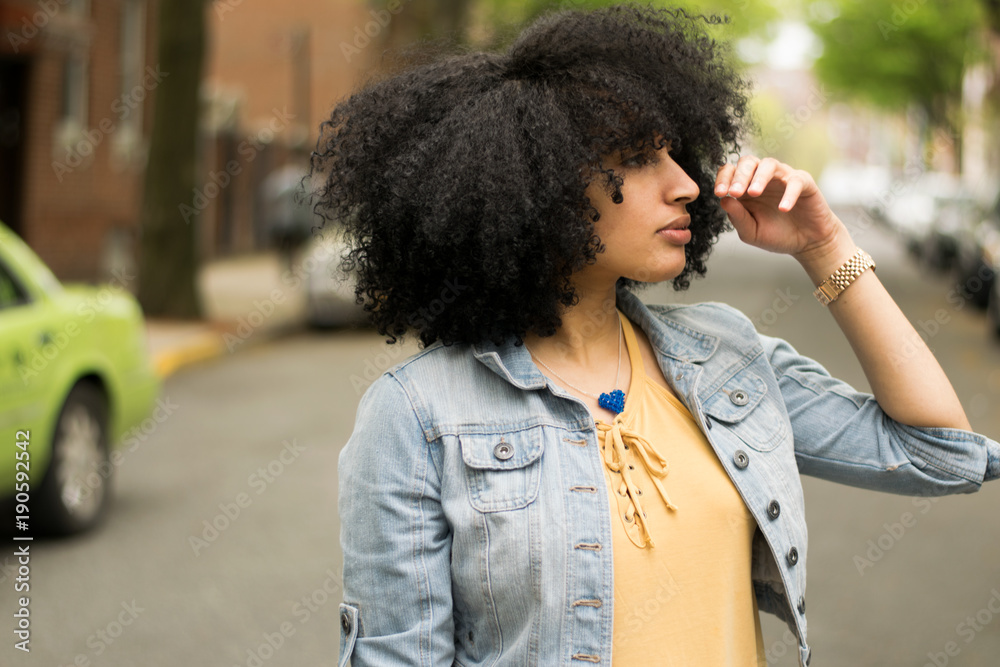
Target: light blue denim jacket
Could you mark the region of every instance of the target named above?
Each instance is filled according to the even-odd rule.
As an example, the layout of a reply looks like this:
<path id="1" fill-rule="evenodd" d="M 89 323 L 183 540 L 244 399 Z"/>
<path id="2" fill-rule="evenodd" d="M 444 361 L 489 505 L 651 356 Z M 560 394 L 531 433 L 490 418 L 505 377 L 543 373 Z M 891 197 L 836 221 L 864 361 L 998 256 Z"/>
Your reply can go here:
<path id="1" fill-rule="evenodd" d="M 432 345 L 381 375 L 362 397 L 353 434 L 339 459 L 339 506 L 344 564 L 344 602 L 340 608 L 340 664 L 356 667 L 403 665 L 610 665 L 612 656 L 613 582 L 612 521 L 594 423 L 586 406 L 542 375 L 523 346 L 506 345 Z M 747 317 L 723 304 L 646 306 L 632 293 L 620 291 L 618 307 L 647 334 L 666 379 L 697 420 L 759 526 L 753 543 L 752 578 L 759 609 L 782 617 L 799 639 L 800 665 L 809 664 L 805 610 L 807 532 L 800 473 L 871 489 L 915 496 L 976 492 L 983 481 L 1000 477 L 1000 444 L 981 435 L 945 428 L 912 428 L 889 419 L 872 398 L 831 377 L 818 363 L 797 353 L 786 341 L 757 334 Z"/>

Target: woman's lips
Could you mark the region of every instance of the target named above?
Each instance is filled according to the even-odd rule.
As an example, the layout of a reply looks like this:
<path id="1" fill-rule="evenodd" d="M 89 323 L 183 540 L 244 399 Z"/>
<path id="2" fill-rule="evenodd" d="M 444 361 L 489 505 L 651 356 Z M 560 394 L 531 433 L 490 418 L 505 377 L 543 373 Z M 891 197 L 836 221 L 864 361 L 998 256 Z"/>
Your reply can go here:
<path id="1" fill-rule="evenodd" d="M 687 228 L 665 228 L 658 231 L 657 234 L 672 243 L 679 245 L 683 245 L 691 241 L 691 231 Z"/>
<path id="2" fill-rule="evenodd" d="M 690 221 L 689 217 L 670 224 L 658 230 L 656 233 L 669 242 L 678 245 L 683 245 L 690 242 L 692 236 L 689 227 Z"/>

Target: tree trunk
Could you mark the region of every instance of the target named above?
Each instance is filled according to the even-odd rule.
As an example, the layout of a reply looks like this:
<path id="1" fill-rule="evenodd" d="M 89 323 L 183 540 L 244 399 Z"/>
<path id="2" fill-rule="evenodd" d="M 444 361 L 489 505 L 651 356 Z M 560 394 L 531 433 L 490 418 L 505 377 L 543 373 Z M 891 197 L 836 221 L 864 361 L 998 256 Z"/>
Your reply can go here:
<path id="1" fill-rule="evenodd" d="M 141 218 L 138 298 L 146 315 L 182 318 L 197 318 L 200 310 L 196 287 L 198 261 L 196 247 L 198 214 L 192 197 L 196 188 L 199 97 L 203 61 L 206 3 L 202 0 L 161 0 L 159 4 L 158 47 L 159 68 L 164 78 L 155 91 L 153 116 Z"/>

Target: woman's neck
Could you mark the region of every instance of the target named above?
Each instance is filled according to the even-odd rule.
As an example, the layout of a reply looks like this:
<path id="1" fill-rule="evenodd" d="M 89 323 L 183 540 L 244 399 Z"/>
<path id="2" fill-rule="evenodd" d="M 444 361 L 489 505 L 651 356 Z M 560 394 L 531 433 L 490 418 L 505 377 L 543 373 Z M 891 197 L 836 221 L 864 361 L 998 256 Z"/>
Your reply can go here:
<path id="1" fill-rule="evenodd" d="M 616 292 L 613 284 L 610 289 L 586 290 L 577 287 L 578 303 L 561 314 L 562 325 L 553 336 L 541 337 L 531 332 L 524 339 L 528 348 L 536 358 L 558 369 L 577 368 L 591 372 L 600 372 L 615 364 L 618 358 L 621 326 L 616 307 Z"/>

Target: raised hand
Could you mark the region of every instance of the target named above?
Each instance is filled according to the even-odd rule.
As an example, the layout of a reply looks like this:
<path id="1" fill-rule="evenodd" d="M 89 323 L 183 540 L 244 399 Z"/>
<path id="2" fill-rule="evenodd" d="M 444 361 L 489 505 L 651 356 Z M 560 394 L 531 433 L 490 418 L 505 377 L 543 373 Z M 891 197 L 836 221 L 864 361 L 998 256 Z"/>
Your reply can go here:
<path id="1" fill-rule="evenodd" d="M 754 156 L 742 156 L 737 163 L 724 165 L 718 170 L 714 191 L 742 241 L 769 251 L 797 256 L 814 253 L 834 244 L 841 244 L 845 235 L 843 225 L 830 209 L 810 173 L 793 168 L 772 158 L 760 159 Z"/>

